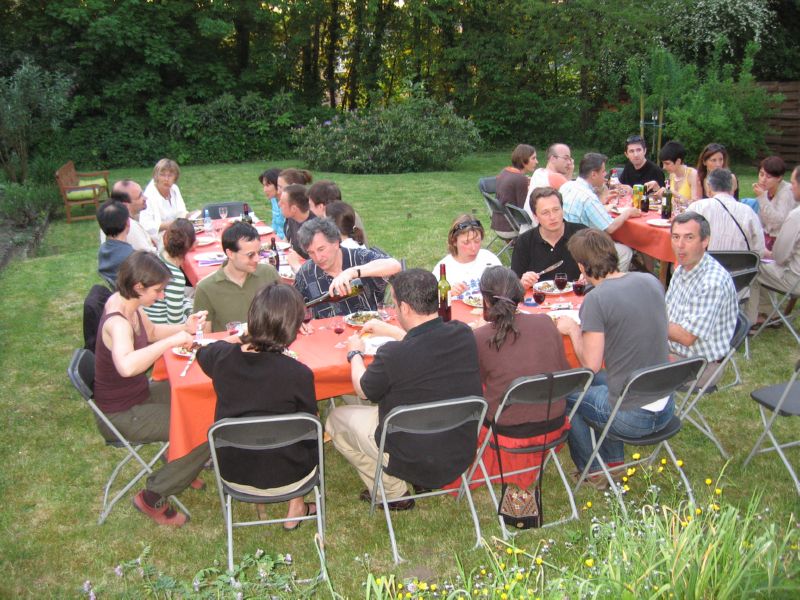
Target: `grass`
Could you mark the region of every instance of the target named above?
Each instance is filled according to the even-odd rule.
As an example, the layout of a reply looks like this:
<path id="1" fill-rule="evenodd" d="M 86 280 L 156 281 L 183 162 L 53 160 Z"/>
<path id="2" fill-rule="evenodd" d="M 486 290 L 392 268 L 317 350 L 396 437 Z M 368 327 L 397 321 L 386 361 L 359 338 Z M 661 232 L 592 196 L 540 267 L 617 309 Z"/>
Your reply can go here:
<path id="1" fill-rule="evenodd" d="M 200 568 L 225 563 L 224 528 L 211 475 L 203 474 L 210 487 L 202 492 L 188 490 L 180 496 L 194 515 L 188 526 L 177 531 L 156 527 L 136 512 L 127 500 L 120 503 L 103 527 L 96 524 L 101 494 L 115 452 L 104 446 L 86 407 L 78 400 L 64 373 L 73 349 L 82 345 L 82 301 L 96 277 L 97 228 L 95 223 L 55 221 L 34 258 L 13 262 L 0 276 L 0 371 L 3 375 L 0 409 L 4 419 L 0 432 L 3 466 L 0 470 L 0 500 L 6 508 L 0 514 L 0 597 L 75 597 L 87 578 L 100 588 L 117 585 L 113 567 L 138 556 L 149 544 L 155 568 L 189 582 Z M 356 499 L 362 484 L 353 470 L 331 447 L 326 447 L 328 514 L 327 543 L 328 569 L 336 590 L 346 597 L 363 597 L 367 572 L 435 580 L 457 575 L 456 553 L 467 573 L 486 560 L 483 550 L 471 550 L 473 534 L 467 510 L 448 498 L 433 498 L 394 519 L 401 552 L 408 562 L 394 568 L 382 515 L 369 516 L 365 505 Z M 723 472 L 724 500 L 745 507 L 754 491 L 760 491 L 775 522 L 783 526 L 798 507 L 798 498 L 782 465 L 774 455 L 759 456 L 747 470 L 740 466 L 759 433 L 758 409 L 748 396 L 752 388 L 787 379 L 799 352 L 793 339 L 785 330 L 768 330 L 751 344 L 751 359 L 738 358 L 745 384 L 707 399 L 700 405 L 733 458 L 727 467 L 710 442 L 688 426 L 673 444 L 696 490 Z M 457 213 L 474 211 L 487 224 L 484 207 L 477 190 L 477 178 L 498 172 L 507 162 L 505 152 L 466 156 L 456 172 L 371 176 L 315 173 L 315 179 L 333 178 L 364 219 L 371 242 L 413 266 L 431 268 L 446 251 L 445 232 Z M 269 212 L 256 177 L 266 165 L 250 164 L 185 167 L 179 183 L 190 209 L 212 201 L 247 200 L 265 220 Z M 236 557 L 263 547 L 269 554 L 291 553 L 298 577 L 312 577 L 318 564 L 308 526 L 293 534 L 271 527 L 240 530 L 235 534 Z M 551 538 L 549 562 L 566 565 L 583 552 L 589 519 L 564 526 L 521 534 L 521 543 L 533 548 L 542 537 Z M 554 477 L 545 478 L 545 517 L 554 521 L 567 503 Z M 499 534 L 485 490 L 478 490 L 476 499 L 485 537 Z M 578 494 L 578 503 L 593 502 L 592 514 L 608 514 L 602 495 L 587 489 Z M 144 184 L 150 175 L 146 169 L 122 169 L 112 172 L 112 178 L 131 177 Z M 749 189 L 756 175 L 752 168 L 736 168 L 743 189 Z M 780 422 L 778 430 L 786 438 L 797 434 L 796 422 Z M 633 478 L 631 495 L 644 496 L 648 485 Z M 676 507 L 682 497 L 674 493 L 670 499 Z M 789 454 L 799 463 L 796 449 Z M 568 453 L 561 460 L 569 467 Z"/>

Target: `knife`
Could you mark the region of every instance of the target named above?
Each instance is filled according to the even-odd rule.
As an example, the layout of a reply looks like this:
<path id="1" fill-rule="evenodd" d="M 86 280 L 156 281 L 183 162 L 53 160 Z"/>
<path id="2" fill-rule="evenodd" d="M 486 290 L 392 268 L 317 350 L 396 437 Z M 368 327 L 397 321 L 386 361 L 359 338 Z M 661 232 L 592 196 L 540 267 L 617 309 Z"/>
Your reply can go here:
<path id="1" fill-rule="evenodd" d="M 564 261 L 563 260 L 559 260 L 559 261 L 553 264 L 541 271 L 536 274 L 539 278 L 542 275 L 550 272 L 562 265 Z"/>
<path id="2" fill-rule="evenodd" d="M 197 349 L 193 349 L 195 350 L 192 350 L 191 355 L 188 361 L 183 370 L 180 374 L 180 377 L 184 377 L 187 373 L 191 366 L 195 360 L 197 352 Z"/>

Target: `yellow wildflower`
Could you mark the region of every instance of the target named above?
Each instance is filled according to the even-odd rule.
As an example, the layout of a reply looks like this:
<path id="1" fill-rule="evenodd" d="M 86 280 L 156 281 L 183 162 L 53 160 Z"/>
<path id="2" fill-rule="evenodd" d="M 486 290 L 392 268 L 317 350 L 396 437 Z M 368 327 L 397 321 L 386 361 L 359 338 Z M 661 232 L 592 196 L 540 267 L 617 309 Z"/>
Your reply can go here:
<path id="1" fill-rule="evenodd" d="M 504 570 L 506 566 L 504 562 L 502 562 L 499 564 L 499 568 L 502 570 Z"/>
<path id="2" fill-rule="evenodd" d="M 716 488 L 715 490 L 715 494 L 719 496 L 720 495 L 722 494 L 722 489 L 720 488 Z"/>
<path id="3" fill-rule="evenodd" d="M 717 511 L 721 510 L 720 509 L 719 505 L 715 503 L 712 503 L 711 506 L 712 510 Z"/>
<path id="4" fill-rule="evenodd" d="M 627 476 L 623 476 L 622 479 L 623 483 L 628 481 L 628 477 Z"/>
<path id="5" fill-rule="evenodd" d="M 623 486 L 624 491 L 628 492 L 629 490 L 630 492 L 630 487 L 626 484 L 624 485 Z"/>
<path id="6" fill-rule="evenodd" d="M 585 565 L 590 568 L 593 567 L 594 563 L 594 562 L 593 558 L 589 558 L 585 560 Z"/>
<path id="7" fill-rule="evenodd" d="M 710 478 L 706 478 L 705 480 L 705 484 L 708 486 L 710 486 L 712 483 L 712 479 Z"/>
<path id="8" fill-rule="evenodd" d="M 435 592 L 438 589 L 436 584 L 431 584 L 430 586 L 430 590 Z"/>
<path id="9" fill-rule="evenodd" d="M 695 514 L 699 516 L 700 515 L 703 513 L 702 509 L 698 507 L 698 508 L 695 509 Z"/>
<path id="10" fill-rule="evenodd" d="M 428 585 L 425 581 L 419 583 L 419 589 L 423 591 L 425 591 L 428 589 Z"/>
<path id="11" fill-rule="evenodd" d="M 688 525 L 687 521 L 682 521 L 680 522 L 681 526 L 682 527 L 686 527 Z"/>
<path id="12" fill-rule="evenodd" d="M 633 460 L 639 460 L 641 457 L 640 453 L 634 453 L 632 456 Z"/>
<path id="13" fill-rule="evenodd" d="M 661 462 L 662 465 L 666 465 L 667 463 L 667 459 L 662 457 Z"/>
<path id="14" fill-rule="evenodd" d="M 629 467 L 627 470 L 627 474 L 629 477 L 636 473 L 636 468 L 634 467 Z"/>
<path id="15" fill-rule="evenodd" d="M 684 465 L 684 461 L 682 459 L 678 459 L 676 462 L 677 465 L 680 469 Z"/>
<path id="16" fill-rule="evenodd" d="M 520 581 L 525 577 L 519 572 L 518 571 L 515 577 L 517 581 Z"/>
<path id="17" fill-rule="evenodd" d="M 543 560 L 542 558 L 537 556 L 535 560 L 536 565 L 540 565 L 539 566 L 543 564 Z"/>
<path id="18" fill-rule="evenodd" d="M 506 600 L 508 599 L 508 595 L 506 593 L 502 593 L 500 597 L 501 597 L 501 600 Z"/>
<path id="19" fill-rule="evenodd" d="M 481 568 L 483 569 L 480 570 L 480 574 L 485 576 L 486 574 L 486 569 Z"/>
<path id="20" fill-rule="evenodd" d="M 511 555 L 512 553 L 513 555 L 513 549 L 511 548 L 507 548 L 506 550 L 507 554 Z"/>
<path id="21" fill-rule="evenodd" d="M 663 466 L 659 466 L 658 469 L 658 473 L 660 473 L 664 471 L 664 467 Z"/>
<path id="22" fill-rule="evenodd" d="M 591 501 L 587 501 L 586 504 L 586 508 L 591 508 L 592 506 L 593 505 Z"/>

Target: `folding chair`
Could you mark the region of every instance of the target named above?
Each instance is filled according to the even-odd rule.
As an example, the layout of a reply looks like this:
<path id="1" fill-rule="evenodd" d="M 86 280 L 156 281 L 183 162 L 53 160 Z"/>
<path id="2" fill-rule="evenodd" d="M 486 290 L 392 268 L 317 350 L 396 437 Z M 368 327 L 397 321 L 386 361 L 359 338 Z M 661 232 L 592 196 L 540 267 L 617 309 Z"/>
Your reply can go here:
<path id="1" fill-rule="evenodd" d="M 792 326 L 789 312 L 785 313 L 780 310 L 784 304 L 788 304 L 800 297 L 800 278 L 794 285 L 789 291 L 780 290 L 766 285 L 762 283 L 760 288 L 767 291 L 770 302 L 773 308 L 772 312 L 768 316 L 754 334 L 753 338 L 757 337 L 763 330 L 766 326 L 776 322 L 775 319 L 779 319 L 788 329 L 791 332 L 798 344 L 800 344 L 800 335 Z"/>
<path id="2" fill-rule="evenodd" d="M 496 185 L 496 177 L 486 177 L 479 180 L 479 189 L 485 201 L 490 217 L 497 213 L 510 224 L 512 231 L 503 231 L 493 230 L 495 234 L 494 238 L 486 245 L 487 249 L 491 247 L 493 243 L 499 239 L 505 244 L 497 255 L 499 257 L 513 245 L 513 242 L 519 234 L 519 229 L 516 225 L 516 223 L 510 216 L 504 205 L 495 197 Z"/>
<path id="3" fill-rule="evenodd" d="M 318 417 L 305 413 L 283 415 L 231 418 L 219 420 L 208 430 L 208 439 L 223 516 L 226 526 L 228 557 L 228 570 L 233 571 L 233 528 L 293 521 L 316 520 L 320 558 L 324 565 L 325 495 L 324 488 L 323 429 Z M 300 487 L 289 493 L 273 496 L 264 496 L 245 493 L 232 488 L 221 476 L 218 452 L 218 448 L 234 448 L 255 451 L 269 451 L 293 445 L 306 440 L 313 440 L 317 443 L 318 467 L 313 476 Z M 232 499 L 247 503 L 266 504 L 282 503 L 294 498 L 303 496 L 314 490 L 317 514 L 294 518 L 284 518 L 234 522 L 232 515 Z M 325 575 L 325 569 L 321 568 L 321 577 Z M 269 468 L 269 464 L 265 462 L 265 468 Z"/>
<path id="4" fill-rule="evenodd" d="M 169 446 L 169 442 L 131 443 L 125 438 L 93 401 L 94 370 L 95 362 L 93 351 L 85 349 L 77 349 L 73 354 L 67 373 L 73 385 L 85 400 L 95 415 L 114 435 L 116 439 L 112 441 L 106 440 L 107 445 L 117 448 L 122 448 L 126 449 L 126 454 L 114 468 L 104 488 L 103 504 L 98 524 L 103 524 L 115 505 L 140 479 L 153 472 L 153 467 L 158 460 L 162 458 Z M 135 476 L 109 501 L 110 490 L 121 471 L 132 460 L 136 460 L 142 467 Z M 142 457 L 139 452 L 142 447 L 151 443 L 157 445 L 156 453 L 149 462 Z M 188 517 L 192 515 L 174 495 L 169 497 Z"/>
<path id="5" fill-rule="evenodd" d="M 610 428 L 623 402 L 629 395 L 657 399 L 671 395 L 684 384 L 690 384 L 688 396 L 693 394 L 695 383 L 706 364 L 706 359 L 699 357 L 694 357 L 636 370 L 629 375 L 622 392 L 616 402 L 607 422 L 603 424 L 586 421 L 589 426 L 592 439 L 593 451 L 573 490 L 575 494 L 586 477 L 594 460 L 598 461 L 611 489 L 617 497 L 623 512 L 627 517 L 627 511 L 618 486 L 611 476 L 610 471 L 618 471 L 643 462 L 652 463 L 663 445 L 674 464 L 685 486 L 691 503 L 695 503 L 691 486 L 684 472 L 678 465 L 677 459 L 668 441 L 681 430 L 681 420 L 676 414 L 664 428 L 643 437 L 630 437 L 611 432 Z M 599 450 L 602 444 L 607 439 L 619 441 L 629 445 L 640 446 L 656 445 L 651 455 L 609 469 L 600 455 Z M 597 431 L 601 432 L 600 437 L 595 436 Z"/>
<path id="6" fill-rule="evenodd" d="M 227 217 L 229 218 L 241 216 L 243 212 L 243 202 L 237 202 L 225 202 L 208 204 L 204 206 L 200 212 L 201 216 L 205 214 L 204 211 L 208 210 L 211 219 L 220 219 L 219 210 L 220 207 L 226 207 L 228 210 Z"/>
<path id="7" fill-rule="evenodd" d="M 703 397 L 741 383 L 741 379 L 734 356 L 746 339 L 750 326 L 750 322 L 742 311 L 738 312 L 734 333 L 731 338 L 729 350 L 709 378 L 705 385 L 697 389 L 693 397 L 685 396 L 678 410 L 680 418 L 692 424 L 715 444 L 724 458 L 728 459 L 729 455 L 713 432 L 710 425 L 697 407 L 698 401 Z M 733 383 L 722 386 L 712 384 L 723 372 L 729 363 L 733 365 L 736 375 L 736 379 Z"/>
<path id="8" fill-rule="evenodd" d="M 795 365 L 794 373 L 788 382 L 760 388 L 752 391 L 750 396 L 758 403 L 761 418 L 764 429 L 753 448 L 744 462 L 743 466 L 746 467 L 755 454 L 773 451 L 777 452 L 789 472 L 799 495 L 800 493 L 800 481 L 794 469 L 784 453 L 783 449 L 800 445 L 800 440 L 779 444 L 771 429 L 773 424 L 778 416 L 800 416 L 800 384 L 797 380 L 800 373 L 800 360 Z M 771 443 L 771 447 L 761 447 L 765 437 L 768 437 Z M 771 411 L 772 415 L 768 421 L 765 410 Z"/>
<path id="9" fill-rule="evenodd" d="M 474 424 L 475 436 L 473 447 L 477 448 L 477 436 L 484 419 L 488 404 L 483 398 L 475 396 L 396 407 L 386 416 L 382 428 L 378 451 L 378 456 L 384 456 L 387 438 L 398 433 L 420 436 L 444 433 Z M 399 554 L 389 508 L 389 504 L 399 498 L 386 498 L 382 475 L 384 469 L 383 462 L 378 460 L 371 497 L 370 514 L 373 514 L 377 503 L 376 498 L 381 498 L 388 529 L 395 564 L 399 564 L 403 559 Z M 466 495 L 476 534 L 475 548 L 480 547 L 481 537 L 480 526 L 466 476 L 469 467 L 462 475 L 459 496 Z M 451 493 L 451 488 L 427 491 L 403 497 L 403 499 L 429 497 Z M 441 456 L 443 461 L 448 460 L 447 456 Z"/>
<path id="10" fill-rule="evenodd" d="M 533 227 L 533 222 L 529 214 L 524 210 L 512 204 L 507 204 L 506 209 L 511 217 L 515 222 L 515 224 L 520 234 L 521 234 Z"/>
<path id="11" fill-rule="evenodd" d="M 733 280 L 735 288 L 740 299 L 738 304 L 742 305 L 746 300 L 746 296 L 742 298 L 742 292 L 749 287 L 758 273 L 758 269 L 760 262 L 760 256 L 754 251 L 710 251 L 709 254 L 719 262 L 729 273 Z M 745 349 L 745 358 L 749 360 L 749 342 L 746 336 L 744 341 Z M 738 368 L 734 362 L 737 378 L 733 385 L 740 383 L 741 381 Z"/>
<path id="12" fill-rule="evenodd" d="M 506 407 L 518 404 L 546 406 L 549 400 L 550 382 L 547 374 L 520 377 L 512 381 L 496 411 L 467 478 L 470 483 L 485 483 L 497 514 L 499 503 L 491 482 L 500 479 L 500 475 L 489 475 L 482 458 L 488 447 L 495 452 L 494 429 Z M 504 472 L 504 477 L 530 472 L 535 473 L 534 480 L 541 475 L 549 461 L 553 461 L 566 491 L 571 508 L 570 516 L 542 525 L 548 527 L 578 518 L 578 511 L 569 482 L 558 457 L 556 449 L 567 440 L 569 432 L 568 428 L 558 438 L 548 439 L 543 444 L 521 448 L 498 447 L 501 451 L 512 454 L 524 454 L 545 455 L 542 464 Z M 595 376 L 591 369 L 579 368 L 552 373 L 552 397 L 554 401 L 579 391 L 579 396 L 569 415 L 571 419 Z M 498 516 L 504 539 L 508 539 L 509 534 L 502 517 Z M 477 479 L 473 477 L 479 467 L 483 476 Z M 558 418 L 559 414 L 550 414 L 550 419 Z"/>

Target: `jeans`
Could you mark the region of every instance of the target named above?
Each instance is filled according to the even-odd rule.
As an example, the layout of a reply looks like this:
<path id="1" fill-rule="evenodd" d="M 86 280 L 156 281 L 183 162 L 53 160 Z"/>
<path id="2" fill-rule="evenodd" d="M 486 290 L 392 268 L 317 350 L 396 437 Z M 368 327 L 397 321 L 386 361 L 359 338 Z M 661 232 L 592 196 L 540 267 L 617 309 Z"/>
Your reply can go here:
<path id="1" fill-rule="evenodd" d="M 593 451 L 590 428 L 586 420 L 605 425 L 614 407 L 609 401 L 609 395 L 605 374 L 602 370 L 595 378 L 572 419 L 568 442 L 571 457 L 577 468 L 582 472 Z M 628 437 L 641 437 L 660 430 L 668 424 L 674 413 L 674 400 L 671 395 L 664 409 L 656 413 L 640 408 L 618 411 L 608 433 L 615 433 Z M 613 463 L 620 463 L 624 461 L 624 443 L 606 438 L 600 448 L 600 455 L 606 464 Z M 578 393 L 567 396 L 567 403 L 570 410 L 578 399 Z M 600 466 L 595 458 L 589 472 L 600 471 Z M 601 435 L 601 431 L 594 431 L 597 438 Z"/>

